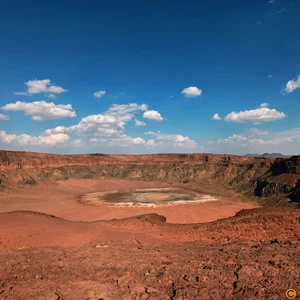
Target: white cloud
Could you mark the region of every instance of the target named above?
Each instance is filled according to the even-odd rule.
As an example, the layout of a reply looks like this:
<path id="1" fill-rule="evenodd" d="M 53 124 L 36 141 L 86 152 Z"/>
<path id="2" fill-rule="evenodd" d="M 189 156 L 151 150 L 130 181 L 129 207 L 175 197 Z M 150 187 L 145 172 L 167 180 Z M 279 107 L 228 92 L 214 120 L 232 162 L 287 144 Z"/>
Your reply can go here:
<path id="1" fill-rule="evenodd" d="M 32 136 L 28 134 L 9 134 L 4 131 L 0 132 L 0 142 L 5 149 L 6 145 L 10 149 L 25 150 L 25 149 L 38 151 L 57 148 L 50 148 L 56 145 L 58 150 L 54 152 L 64 151 L 68 148 L 68 152 L 77 152 L 74 147 L 81 147 L 80 151 L 87 152 L 98 152 L 101 148 L 101 152 L 116 153 L 141 153 L 157 151 L 162 152 L 181 152 L 192 151 L 198 147 L 195 141 L 186 136 L 178 134 L 168 134 L 159 132 L 149 132 L 144 134 L 149 136 L 147 139 L 139 136 L 129 136 L 126 132 L 126 125 L 132 121 L 137 122 L 136 116 L 148 111 L 148 106 L 144 104 L 129 103 L 131 104 L 113 105 L 101 114 L 90 115 L 82 118 L 80 122 L 74 125 L 68 127 L 60 126 L 48 129 L 36 136 Z M 28 107 L 22 102 L 8 105 L 5 109 L 22 110 L 36 118 L 45 118 L 36 108 Z M 48 113 L 47 109 L 42 110 Z"/>
<path id="2" fill-rule="evenodd" d="M 195 86 L 190 86 L 192 87 L 188 87 L 182 90 L 181 94 L 185 95 L 184 96 L 189 98 L 190 97 L 197 97 L 201 95 L 202 94 L 202 90 Z"/>
<path id="3" fill-rule="evenodd" d="M 145 131 L 144 135 L 154 135 L 157 133 L 150 131 L 146 132 Z M 158 133 L 160 133 L 159 131 Z"/>
<path id="4" fill-rule="evenodd" d="M 293 80 L 288 81 L 288 83 L 286 85 L 285 91 L 288 93 L 290 93 L 294 91 L 296 89 L 300 88 L 300 75 L 299 73 L 298 78 L 297 78 Z"/>
<path id="5" fill-rule="evenodd" d="M 83 123 L 90 123 L 107 124 L 113 124 L 117 123 L 117 117 L 112 115 L 99 114 L 97 115 L 90 115 L 86 117 L 85 117 L 80 121 Z"/>
<path id="6" fill-rule="evenodd" d="M 107 92 L 103 90 L 99 90 L 99 91 L 94 93 L 94 95 L 93 93 L 94 97 L 99 98 L 103 97 L 106 93 Z"/>
<path id="7" fill-rule="evenodd" d="M 73 139 L 70 144 L 75 147 L 82 147 L 86 144 L 80 139 Z"/>
<path id="8" fill-rule="evenodd" d="M 145 144 L 146 142 L 143 138 L 139 137 L 133 138 L 124 133 L 121 133 L 115 136 L 110 139 L 108 144 L 110 147 L 115 146 L 122 148 L 123 147 L 128 147 L 141 146 Z M 97 142 L 98 143 L 105 143 L 105 139 L 102 138 L 98 139 L 97 138 L 93 140 Z"/>
<path id="9" fill-rule="evenodd" d="M 177 134 L 163 134 L 160 132 L 147 132 L 144 134 L 153 136 L 148 141 L 140 137 L 130 137 L 125 132 L 125 127 L 131 120 L 139 121 L 133 117 L 142 111 L 149 113 L 147 105 L 143 104 L 141 105 L 134 103 L 124 105 L 113 105 L 106 111 L 101 114 L 95 115 L 90 115 L 85 117 L 76 125 L 68 127 L 59 126 L 53 129 L 49 129 L 44 133 L 51 134 L 64 132 L 70 134 L 75 134 L 95 145 L 103 144 L 106 147 L 130 148 L 135 147 L 147 147 L 143 149 L 157 147 L 166 151 L 176 150 L 176 148 L 187 149 L 197 148 L 197 143 L 188 137 Z"/>
<path id="10" fill-rule="evenodd" d="M 25 92 L 17 92 L 13 93 L 16 95 L 20 95 L 23 96 L 21 95 L 29 96 L 29 93 Z"/>
<path id="11" fill-rule="evenodd" d="M 218 113 L 215 113 L 212 118 L 214 120 L 221 120 L 222 119 L 219 115 Z"/>
<path id="12" fill-rule="evenodd" d="M 114 104 L 108 109 L 108 113 L 112 113 L 120 115 L 122 115 L 137 111 L 146 111 L 148 108 L 149 107 L 145 104 L 140 105 L 135 103 L 132 103 L 128 104 L 121 104 L 123 105 Z"/>
<path id="13" fill-rule="evenodd" d="M 138 145 L 142 145 L 146 143 L 145 140 L 140 137 L 136 137 L 138 138 L 133 138 L 132 140 L 133 144 Z"/>
<path id="14" fill-rule="evenodd" d="M 212 141 L 208 141 L 207 144 L 212 145 L 221 145 L 219 144 L 231 145 L 238 148 L 247 148 L 252 149 L 258 146 L 269 145 L 274 145 L 274 141 L 261 138 L 260 137 L 261 133 L 259 132 L 255 132 L 255 128 L 253 132 L 247 131 L 246 133 L 242 134 L 234 134 L 226 138 L 222 139 L 218 139 L 216 142 Z"/>
<path id="15" fill-rule="evenodd" d="M 0 142 L 6 144 L 10 144 L 24 146 L 28 145 L 43 146 L 56 146 L 60 144 L 63 144 L 69 140 L 70 138 L 67 134 L 63 133 L 52 134 L 48 135 L 49 134 L 44 134 L 37 136 L 33 136 L 26 134 L 22 134 L 18 135 L 14 134 L 8 134 L 4 131 L 0 131 Z"/>
<path id="16" fill-rule="evenodd" d="M 272 73 L 271 75 L 270 73 L 267 77 L 268 79 L 272 79 L 273 77 Z"/>
<path id="17" fill-rule="evenodd" d="M 140 121 L 136 119 L 135 120 L 135 126 L 144 126 L 147 124 L 144 122 Z"/>
<path id="18" fill-rule="evenodd" d="M 0 120 L 9 120 L 9 116 L 4 115 L 0 113 Z"/>
<path id="19" fill-rule="evenodd" d="M 29 95 L 41 93 L 47 93 L 58 94 L 68 91 L 59 86 L 51 85 L 51 81 L 48 79 L 44 79 L 46 80 L 30 80 L 24 83 L 27 87 L 27 91 L 25 92 L 17 92 L 14 94 L 19 95 Z"/>
<path id="20" fill-rule="evenodd" d="M 276 109 L 272 109 L 265 107 L 261 107 L 256 109 L 237 112 L 232 112 L 227 115 L 224 119 L 231 122 L 238 123 L 257 123 L 274 121 L 279 120 L 286 117 L 286 115 L 282 112 L 277 111 Z"/>
<path id="21" fill-rule="evenodd" d="M 111 145 L 119 143 L 120 146 L 125 145 L 137 143 L 134 141 L 124 133 L 125 131 L 125 127 L 128 123 L 130 121 L 140 112 L 148 109 L 148 106 L 145 104 L 140 105 L 135 103 L 131 103 L 129 104 L 119 105 L 115 104 L 111 106 L 108 110 L 100 114 L 87 116 L 81 119 L 81 121 L 76 125 L 71 126 L 66 128 L 66 132 L 74 133 L 79 135 L 84 136 L 94 143 L 100 142 L 100 143 L 104 142 Z"/>
<path id="22" fill-rule="evenodd" d="M 270 105 L 267 103 L 264 103 L 260 104 L 260 107 L 268 107 Z"/>
<path id="23" fill-rule="evenodd" d="M 65 133 L 66 129 L 66 127 L 62 126 L 57 126 L 56 128 L 48 129 L 43 132 L 44 135 L 51 135 L 59 133 Z"/>
<path id="24" fill-rule="evenodd" d="M 241 154 L 252 153 L 256 153 L 261 154 L 267 152 L 271 153 L 275 152 L 292 155 L 300 155 L 300 127 L 296 127 L 285 131 L 274 132 L 263 130 L 259 130 L 255 128 L 250 129 L 242 133 L 236 134 L 232 134 L 231 136 L 213 141 L 208 141 L 205 150 L 206 152 L 223 153 Z"/>
<path id="25" fill-rule="evenodd" d="M 151 139 L 149 140 L 145 143 L 146 148 L 147 147 L 153 147 L 157 146 L 157 144 L 154 139 Z"/>
<path id="26" fill-rule="evenodd" d="M 163 119 L 163 118 L 159 112 L 154 110 L 149 110 L 144 112 L 143 117 L 144 118 L 156 121 L 162 121 Z"/>
<path id="27" fill-rule="evenodd" d="M 3 110 L 12 111 L 24 111 L 26 115 L 31 116 L 33 120 L 38 121 L 54 119 L 68 117 L 75 117 L 76 115 L 75 111 L 72 108 L 72 104 L 62 105 L 57 105 L 52 102 L 51 103 L 43 101 L 29 102 L 30 103 L 17 101 L 16 103 L 11 103 L 6 105 L 2 107 Z"/>
<path id="28" fill-rule="evenodd" d="M 258 128 L 250 128 L 247 132 L 248 136 L 252 137 L 261 136 L 266 136 L 270 135 L 270 131 L 257 129 Z"/>
<path id="29" fill-rule="evenodd" d="M 52 94 L 49 94 L 45 96 L 52 99 L 56 99 L 57 98 L 56 95 Z"/>
<path id="30" fill-rule="evenodd" d="M 233 134 L 233 135 L 228 137 L 228 138 L 223 139 L 219 139 L 218 142 L 218 143 L 233 144 L 238 144 L 243 147 L 246 144 L 244 144 L 247 140 L 247 138 L 241 135 Z"/>
<path id="31" fill-rule="evenodd" d="M 157 146 L 173 146 L 178 147 L 195 148 L 197 147 L 197 143 L 193 140 L 191 140 L 188 136 L 184 136 L 177 134 L 166 134 L 158 132 L 157 133 L 149 131 L 144 133 L 146 135 L 151 135 L 156 138 L 154 139 L 153 139 Z"/>

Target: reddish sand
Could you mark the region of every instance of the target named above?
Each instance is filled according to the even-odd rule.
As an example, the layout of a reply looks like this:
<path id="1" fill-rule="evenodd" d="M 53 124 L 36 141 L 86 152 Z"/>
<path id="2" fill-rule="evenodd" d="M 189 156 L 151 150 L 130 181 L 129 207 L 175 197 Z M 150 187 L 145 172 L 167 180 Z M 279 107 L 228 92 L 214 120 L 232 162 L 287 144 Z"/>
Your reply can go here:
<path id="1" fill-rule="evenodd" d="M 300 293 L 300 211 L 288 209 L 270 209 L 260 208 L 240 210 L 255 207 L 250 203 L 239 202 L 235 193 L 224 193 L 219 195 L 220 200 L 212 202 L 149 208 L 150 207 L 112 207 L 104 205 L 87 205 L 80 201 L 81 195 L 91 192 L 143 188 L 166 187 L 161 183 L 110 179 L 90 180 L 71 180 L 34 186 L 13 187 L 1 193 L 0 202 L 0 299 L 11 300 L 36 299 L 56 300 L 147 299 L 151 300 L 214 299 L 284 299 L 286 290 L 292 288 Z M 173 224 L 175 223 L 200 223 L 198 224 Z"/>
<path id="2" fill-rule="evenodd" d="M 160 215 L 164 215 L 169 223 L 196 223 L 213 221 L 222 218 L 230 217 L 242 209 L 248 209 L 256 207 L 251 203 L 241 202 L 237 201 L 236 197 L 229 198 L 225 196 L 219 196 L 220 200 L 211 202 L 155 207 L 112 207 L 105 205 L 89 205 L 79 202 L 80 198 L 83 194 L 91 192 L 115 190 L 122 190 L 140 188 L 166 187 L 166 183 L 152 182 L 133 181 L 117 179 L 108 179 L 104 178 L 99 180 L 83 179 L 79 180 L 73 179 L 66 181 L 62 181 L 55 183 L 42 183 L 37 186 L 25 186 L 0 194 L 0 212 L 6 212 L 18 210 L 34 211 L 53 215 L 70 220 L 79 221 L 109 220 L 116 218 L 123 218 L 151 213 L 156 213 Z M 172 187 L 172 184 L 167 185 Z"/>
<path id="3" fill-rule="evenodd" d="M 204 299 L 284 299 L 285 291 L 291 287 L 299 292 L 300 284 L 300 238 L 300 212 L 296 210 L 255 209 L 241 212 L 234 217 L 210 223 L 195 225 L 167 224 L 162 216 L 149 215 L 121 220 L 92 222 L 72 222 L 41 214 L 30 212 L 16 212 L 0 214 L 0 299 L 48 299 L 52 300 L 65 299 L 156 299 Z"/>

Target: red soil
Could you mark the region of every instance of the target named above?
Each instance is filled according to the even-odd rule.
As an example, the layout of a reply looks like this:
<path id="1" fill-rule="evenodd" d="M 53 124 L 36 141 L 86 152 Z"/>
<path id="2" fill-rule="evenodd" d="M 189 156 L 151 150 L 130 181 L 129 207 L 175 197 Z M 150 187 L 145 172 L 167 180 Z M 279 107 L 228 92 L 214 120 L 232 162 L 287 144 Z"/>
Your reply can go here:
<path id="1" fill-rule="evenodd" d="M 276 210 L 256 209 L 244 211 L 231 218 L 204 224 L 166 224 L 164 218 L 157 215 L 149 215 L 121 220 L 90 222 L 71 222 L 47 215 L 29 212 L 18 212 L 0 214 L 1 258 L 0 271 L 0 299 L 219 299 L 284 299 L 285 290 L 292 287 L 299 290 L 300 248 L 300 212 L 295 210 Z"/>
<path id="2" fill-rule="evenodd" d="M 196 223 L 213 221 L 222 218 L 233 216 L 238 210 L 256 207 L 253 203 L 238 202 L 235 197 L 221 196 L 219 201 L 215 202 L 209 202 L 198 204 L 191 204 L 156 207 L 152 208 L 140 207 L 112 207 L 105 205 L 93 206 L 84 204 L 80 202 L 80 196 L 86 193 L 92 192 L 112 190 L 121 190 L 141 188 L 166 187 L 166 183 L 134 181 L 103 178 L 99 180 L 82 179 L 80 180 L 73 179 L 66 181 L 62 181 L 55 183 L 42 183 L 37 186 L 26 186 L 0 194 L 0 212 L 4 212 L 18 210 L 23 210 L 40 212 L 50 214 L 70 220 L 79 221 L 109 220 L 115 218 L 123 218 L 150 213 L 156 213 L 165 216 L 170 223 Z M 173 184 L 168 184 L 168 186 L 176 186 Z"/>
<path id="3" fill-rule="evenodd" d="M 163 183 L 119 180 L 115 179 L 73 180 L 27 187 L 15 187 L 2 193 L 0 200 L 0 269 L 0 299 L 170 299 L 284 299 L 287 288 L 295 288 L 300 294 L 300 211 L 287 209 L 266 209 L 258 208 L 239 211 L 244 208 L 254 208 L 253 204 L 240 202 L 234 194 L 223 194 L 218 202 L 151 208 L 118 208 L 101 205 L 85 205 L 79 201 L 82 194 L 95 191 L 138 188 L 163 187 Z"/>

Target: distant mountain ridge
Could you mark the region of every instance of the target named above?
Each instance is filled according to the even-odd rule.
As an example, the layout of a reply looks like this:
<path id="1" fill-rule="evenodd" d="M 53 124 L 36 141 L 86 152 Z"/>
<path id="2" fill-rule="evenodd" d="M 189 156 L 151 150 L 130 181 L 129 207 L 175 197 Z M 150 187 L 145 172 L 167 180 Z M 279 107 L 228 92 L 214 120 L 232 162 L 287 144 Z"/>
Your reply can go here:
<path id="1" fill-rule="evenodd" d="M 287 158 L 293 156 L 291 155 L 284 155 L 280 153 L 265 153 L 261 155 L 259 154 L 247 154 L 244 156 L 259 157 L 275 158 Z"/>

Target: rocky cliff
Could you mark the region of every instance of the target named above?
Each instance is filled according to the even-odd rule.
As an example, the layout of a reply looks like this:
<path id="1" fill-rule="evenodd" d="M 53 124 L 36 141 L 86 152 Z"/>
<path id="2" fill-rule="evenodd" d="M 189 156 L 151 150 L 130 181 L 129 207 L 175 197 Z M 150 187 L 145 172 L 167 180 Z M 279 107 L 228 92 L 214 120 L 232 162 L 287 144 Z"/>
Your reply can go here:
<path id="1" fill-rule="evenodd" d="M 300 155 L 286 159 L 276 159 L 260 157 L 251 157 L 228 155 L 200 154 L 167 154 L 145 155 L 112 155 L 96 154 L 74 155 L 60 155 L 28 152 L 0 151 L 0 158 L 1 178 L 3 183 L 33 184 L 39 181 L 47 181 L 63 180 L 73 178 L 96 178 L 102 176 L 130 179 L 137 179 L 151 181 L 159 180 L 172 181 L 197 185 L 208 185 L 234 189 L 241 193 L 265 197 L 271 197 L 284 195 L 288 196 L 295 201 L 299 201 L 300 187 Z"/>
<path id="2" fill-rule="evenodd" d="M 261 196 L 265 197 L 281 195 L 281 194 L 288 195 L 292 200 L 300 202 L 300 156 L 294 156 L 287 159 L 277 158 L 272 164 L 270 169 L 267 173 L 262 176 L 258 178 L 255 193 L 257 196 Z"/>

